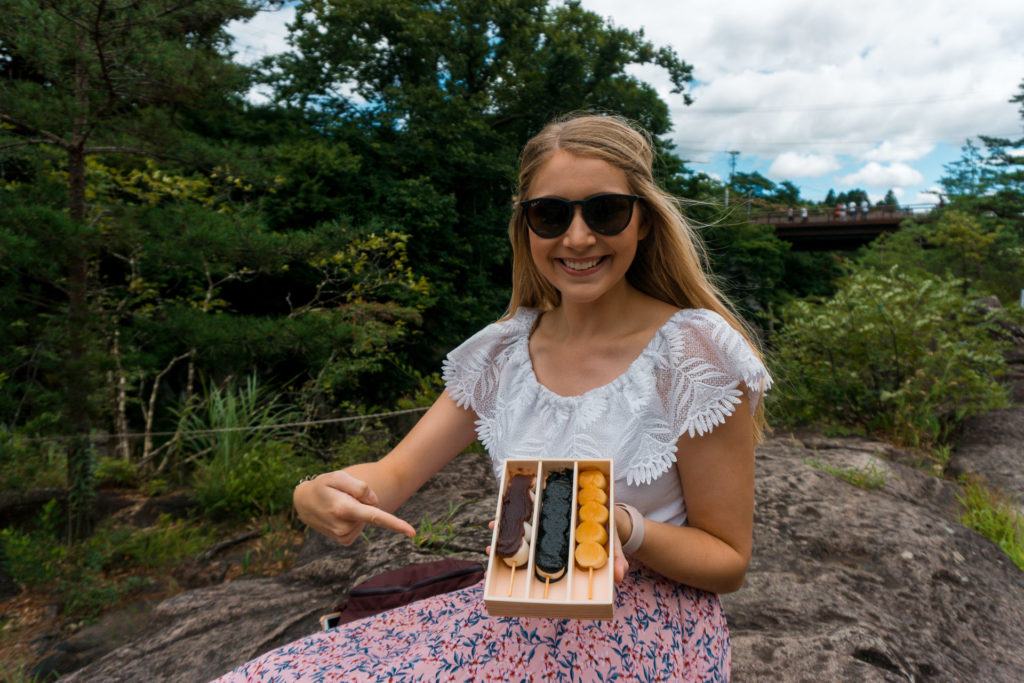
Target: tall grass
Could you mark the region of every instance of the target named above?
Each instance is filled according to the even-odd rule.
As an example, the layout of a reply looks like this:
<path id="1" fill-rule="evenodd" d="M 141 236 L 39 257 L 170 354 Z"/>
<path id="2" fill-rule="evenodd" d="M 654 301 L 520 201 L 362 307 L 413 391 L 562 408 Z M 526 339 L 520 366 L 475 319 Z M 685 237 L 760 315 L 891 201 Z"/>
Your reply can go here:
<path id="1" fill-rule="evenodd" d="M 280 396 L 261 387 L 255 375 L 250 375 L 241 386 L 230 383 L 224 387 L 212 386 L 207 388 L 201 404 L 184 415 L 186 436 L 184 441 L 196 462 L 193 481 L 196 499 L 208 517 L 243 519 L 263 514 L 272 514 L 288 507 L 292 488 L 304 469 L 302 461 L 296 457 L 289 439 L 292 430 L 276 426 L 300 419 L 300 412 L 283 402 Z"/>
<path id="2" fill-rule="evenodd" d="M 962 480 L 963 492 L 957 498 L 964 508 L 961 519 L 964 525 L 977 531 L 1000 547 L 1020 569 L 1024 572 L 1024 516 L 1011 501 L 989 489 L 977 479 L 967 478 Z"/>

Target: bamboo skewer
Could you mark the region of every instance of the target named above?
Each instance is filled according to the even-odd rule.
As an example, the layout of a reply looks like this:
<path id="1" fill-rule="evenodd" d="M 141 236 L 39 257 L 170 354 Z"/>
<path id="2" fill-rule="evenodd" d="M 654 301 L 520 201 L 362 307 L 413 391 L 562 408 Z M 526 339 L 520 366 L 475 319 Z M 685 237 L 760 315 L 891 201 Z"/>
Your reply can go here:
<path id="1" fill-rule="evenodd" d="M 589 570 L 588 596 L 587 594 L 588 599 L 593 599 L 593 568 L 592 565 Z"/>
<path id="2" fill-rule="evenodd" d="M 511 597 L 513 590 L 514 581 L 516 565 L 514 563 L 511 568 L 510 580 L 508 590 L 508 596 Z"/>
<path id="3" fill-rule="evenodd" d="M 546 577 L 545 583 L 544 598 L 547 599 L 548 597 L 550 582 L 550 577 Z"/>

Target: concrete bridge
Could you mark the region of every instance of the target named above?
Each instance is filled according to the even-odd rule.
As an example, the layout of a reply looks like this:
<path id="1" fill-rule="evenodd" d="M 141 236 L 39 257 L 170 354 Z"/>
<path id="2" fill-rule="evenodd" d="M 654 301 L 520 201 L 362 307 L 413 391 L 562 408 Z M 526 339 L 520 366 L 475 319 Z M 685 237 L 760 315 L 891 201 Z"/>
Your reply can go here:
<path id="1" fill-rule="evenodd" d="M 867 215 L 858 211 L 854 214 L 838 213 L 834 209 L 824 210 L 809 209 L 807 218 L 801 218 L 799 209 L 795 209 L 792 216 L 787 210 L 755 213 L 748 219 L 752 223 L 772 226 L 779 238 L 791 243 L 793 251 L 853 250 L 870 242 L 884 232 L 895 232 L 903 220 L 913 217 L 917 220 L 929 220 L 934 204 L 899 207 L 871 207 Z"/>

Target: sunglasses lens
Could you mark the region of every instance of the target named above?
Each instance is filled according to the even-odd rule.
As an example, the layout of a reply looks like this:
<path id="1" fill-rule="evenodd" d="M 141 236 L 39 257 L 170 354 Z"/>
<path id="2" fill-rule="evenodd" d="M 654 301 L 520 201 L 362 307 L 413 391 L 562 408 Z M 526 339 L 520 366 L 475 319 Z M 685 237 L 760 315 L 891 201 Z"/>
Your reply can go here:
<path id="1" fill-rule="evenodd" d="M 630 221 L 632 211 L 632 201 L 630 197 L 622 195 L 604 195 L 592 198 L 583 205 L 583 215 L 586 222 L 595 232 L 608 235 L 613 235 L 623 231 Z"/>
<path id="2" fill-rule="evenodd" d="M 573 208 L 569 203 L 553 199 L 539 199 L 528 205 L 526 209 L 527 221 L 532 230 L 541 237 L 554 237 L 563 233 L 571 223 L 573 215 Z"/>

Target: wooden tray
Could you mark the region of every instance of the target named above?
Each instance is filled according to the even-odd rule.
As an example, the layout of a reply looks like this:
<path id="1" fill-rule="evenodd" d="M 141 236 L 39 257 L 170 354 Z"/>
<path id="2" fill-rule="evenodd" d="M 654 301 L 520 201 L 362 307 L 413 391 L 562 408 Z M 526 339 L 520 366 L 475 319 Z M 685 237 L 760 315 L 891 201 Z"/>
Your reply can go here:
<path id="1" fill-rule="evenodd" d="M 569 460 L 565 459 L 510 459 L 505 462 L 497 499 L 494 527 L 485 581 L 484 597 L 486 609 L 491 616 L 508 616 L 595 619 L 609 619 L 613 617 L 614 597 L 614 556 L 611 550 L 614 534 L 614 478 L 613 465 L 610 459 Z M 536 578 L 534 571 L 534 557 L 544 482 L 549 472 L 570 468 L 573 473 L 573 494 L 570 533 L 570 555 L 567 576 L 549 585 L 548 597 L 544 598 L 545 581 Z M 578 508 L 579 472 L 588 469 L 596 469 L 604 473 L 608 483 L 607 491 L 609 516 L 607 523 L 608 542 L 604 545 L 609 559 L 602 568 L 594 571 L 593 598 L 587 599 L 589 572 L 578 567 L 574 560 Z M 508 484 L 513 476 L 520 473 L 536 475 L 534 491 L 534 508 L 531 520 L 532 534 L 530 541 L 531 552 L 527 566 L 516 568 L 512 594 L 509 594 L 510 567 L 494 555 L 500 525 L 501 503 Z"/>

